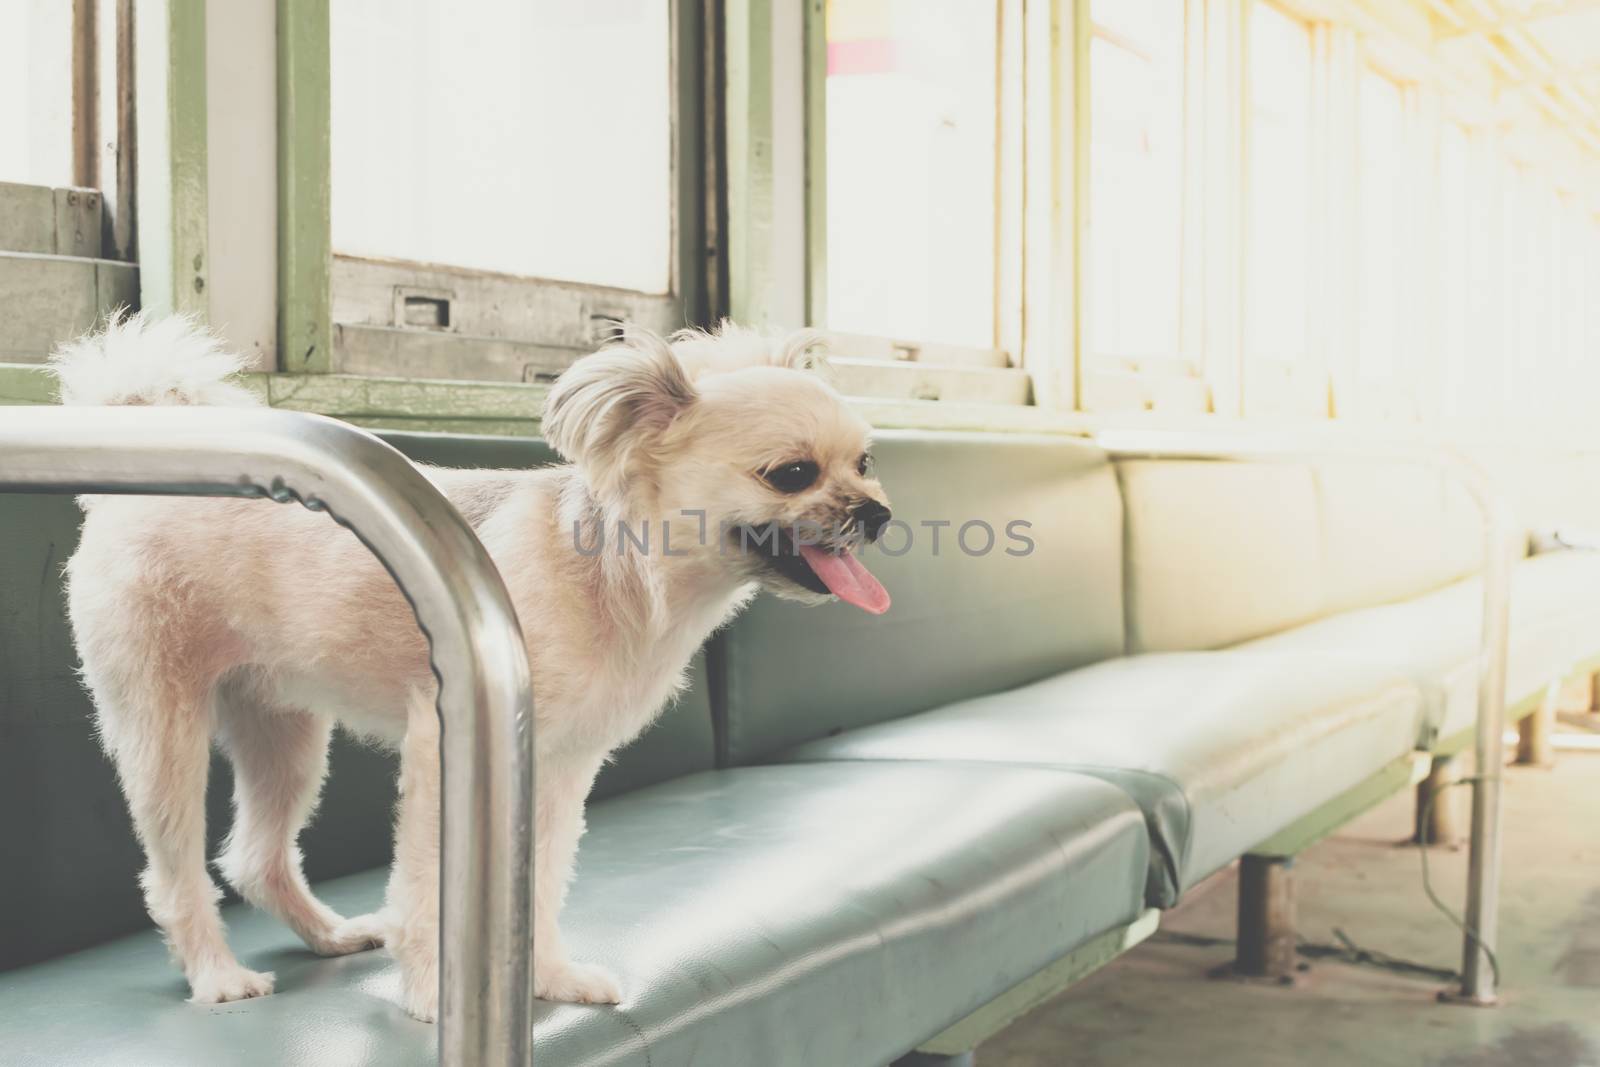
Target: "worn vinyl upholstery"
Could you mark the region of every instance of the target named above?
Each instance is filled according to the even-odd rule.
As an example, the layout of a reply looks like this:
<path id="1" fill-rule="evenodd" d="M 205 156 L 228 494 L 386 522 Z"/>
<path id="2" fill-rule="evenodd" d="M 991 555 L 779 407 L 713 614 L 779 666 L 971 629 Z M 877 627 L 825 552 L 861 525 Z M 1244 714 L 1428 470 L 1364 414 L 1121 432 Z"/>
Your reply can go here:
<path id="1" fill-rule="evenodd" d="M 1149 822 L 1153 842 L 1150 903 L 1168 907 L 1198 881 L 1413 749 L 1422 711 L 1418 691 L 1402 672 L 1354 668 L 1345 657 L 1305 654 L 1202 652 L 1143 655 L 1108 661 L 1019 688 L 959 702 L 932 711 L 802 745 L 784 754 L 787 760 L 945 761 L 1002 763 L 1012 767 L 1057 767 L 1105 778 L 1137 799 Z"/>
<path id="2" fill-rule="evenodd" d="M 810 608 L 765 597 L 758 600 L 725 632 L 726 761 L 745 764 L 799 742 L 1028 682 L 1121 653 L 1123 644 L 1121 511 L 1114 472 L 1098 448 L 1063 437 L 884 432 L 875 436 L 874 453 L 878 473 L 891 495 L 895 517 L 912 528 L 909 551 L 903 531 L 891 530 L 862 556 L 895 598 L 891 612 L 876 618 L 841 604 Z M 981 519 L 997 534 L 994 550 L 973 557 L 955 543 L 960 525 Z M 1024 549 L 1004 533 L 1015 520 L 1031 523 L 1032 553 L 1008 556 L 1006 548 Z M 928 521 L 951 523 L 940 531 L 937 553 Z M 984 543 L 976 526 L 967 542 L 975 551 Z"/>
<path id="3" fill-rule="evenodd" d="M 1250 847 L 1409 752 L 1423 730 L 1423 697 L 1462 642 L 1451 580 L 1471 564 L 1473 547 L 1449 537 L 1450 493 L 1401 478 L 1349 483 L 1300 467 L 1109 463 L 1094 447 L 1064 437 L 883 433 L 877 446 L 879 470 L 915 540 L 905 554 L 868 553 L 896 602 L 882 619 L 836 605 L 812 610 L 763 598 L 712 645 L 684 699 L 601 775 L 565 924 L 575 953 L 618 972 L 627 1000 L 618 1008 L 538 1004 L 534 1039 L 542 1062 L 564 1066 L 882 1065 L 1098 934 L 1131 921 L 1148 902 L 1164 904 Z M 0 562 L 0 719 L 20 747 L 0 746 L 0 803 L 31 811 L 43 780 L 51 821 L 0 819 L 0 857 L 38 866 L 41 880 L 0 879 L 0 903 L 47 918 L 27 955 L 1 959 L 0 1056 L 6 1063 L 431 1063 L 435 1031 L 402 1015 L 394 966 L 383 953 L 317 961 L 278 923 L 248 908 L 228 908 L 232 939 L 247 964 L 279 972 L 274 997 L 208 1008 L 183 1003 L 183 984 L 137 906 L 136 851 L 111 774 L 89 737 L 50 570 L 71 548 L 36 500 L 12 513 L 0 497 L 0 526 L 22 549 Z M 361 749 L 368 773 L 349 773 L 339 752 L 324 814 L 306 838 L 313 876 L 374 867 L 317 887 L 341 911 L 358 914 L 381 901 L 389 830 L 389 762 Z M 1576 558 L 1518 568 L 1530 623 L 1600 650 L 1600 629 L 1568 599 L 1590 566 Z M 554 459 L 539 441 L 392 434 L 414 458 L 455 466 L 531 467 Z M 983 518 L 1001 535 L 997 550 L 974 558 L 954 544 L 957 525 Z M 1360 574 L 1375 515 L 1388 513 L 1387 554 Z M 1005 524 L 1031 522 L 1032 554 L 1006 556 Z M 87 827 L 90 855 L 49 855 L 58 835 Z M 1283 646 L 1197 651 L 1281 631 Z M 1431 652 L 1384 657 L 1416 633 L 1438 639 Z M 949 520 L 936 556 L 925 520 Z M 225 826 L 225 797 L 214 790 L 213 827 Z M 25 967 L 19 964 L 94 943 L 84 951 Z M 8 638 L 37 631 L 36 643 L 8 648 Z M 57 772 L 83 780 L 48 791 Z"/>
<path id="4" fill-rule="evenodd" d="M 1461 578 L 1480 564 L 1482 536 L 1478 512 L 1463 489 L 1436 471 L 1410 467 L 1138 460 L 1118 463 L 1127 521 L 1127 584 L 1128 652 L 1135 653 L 1218 648 L 1285 631 L 1327 615 L 1418 596 Z"/>
<path id="5" fill-rule="evenodd" d="M 1403 602 L 1348 611 L 1238 646 L 1242 650 L 1285 652 L 1317 651 L 1342 655 L 1365 669 L 1374 665 L 1407 673 L 1422 687 L 1427 702 L 1420 747 L 1429 748 L 1438 740 L 1453 739 L 1472 728 L 1476 720 L 1477 653 L 1480 637 L 1483 594 L 1481 580 L 1473 577 Z M 1512 572 L 1512 609 L 1506 698 L 1515 704 L 1600 654 L 1600 552 L 1562 550 L 1518 561 Z"/>
<path id="6" fill-rule="evenodd" d="M 534 1041 L 541 1062 L 567 1067 L 634 1065 L 641 1067 L 800 1067 L 886 1063 L 1090 938 L 1137 917 L 1149 847 L 1139 811 L 1118 789 L 1092 778 L 1051 771 L 987 766 L 845 763 L 753 768 L 692 775 L 594 806 L 565 925 L 575 955 L 613 967 L 626 993 L 621 1007 L 537 1004 Z M 190 1005 L 152 932 L 0 977 L 0 1044 L 8 1064 L 294 1065 L 363 1064 L 387 1067 L 431 1063 L 435 1030 L 403 1016 L 394 965 L 378 952 L 324 962 L 313 959 L 286 930 L 260 914 L 234 907 L 227 916 L 245 964 L 278 969 L 278 991 L 271 997 L 212 1007 Z M 382 900 L 382 874 L 374 872 L 318 888 L 331 903 L 353 912 Z"/>
<path id="7" fill-rule="evenodd" d="M 1315 479 L 1308 468 L 1293 465 L 1204 462 L 1126 461 L 1118 463 L 1127 527 L 1126 603 L 1129 653 L 1210 649 L 1283 629 L 1313 617 L 1322 605 L 1321 554 Z"/>
<path id="8" fill-rule="evenodd" d="M 1328 614 L 1404 600 L 1456 581 L 1481 566 L 1483 540 L 1481 517 L 1466 490 L 1439 471 L 1428 468 L 1335 464 L 1313 470 L 1320 516 L 1323 587 L 1321 613 Z"/>

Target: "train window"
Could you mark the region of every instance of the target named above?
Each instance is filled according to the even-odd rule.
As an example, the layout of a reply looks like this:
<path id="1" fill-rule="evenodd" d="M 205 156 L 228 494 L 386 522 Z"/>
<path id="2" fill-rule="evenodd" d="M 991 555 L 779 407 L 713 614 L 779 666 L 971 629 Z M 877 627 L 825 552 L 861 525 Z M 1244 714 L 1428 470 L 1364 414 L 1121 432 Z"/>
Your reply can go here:
<path id="1" fill-rule="evenodd" d="M 140 304 L 139 270 L 133 264 L 133 174 L 124 151 L 131 140 L 131 94 L 119 91 L 131 65 L 123 54 L 131 31 L 131 4 L 64 3 L 57 0 L 17 0 L 6 7 L 5 32 L 0 33 L 0 308 L 0 363 L 38 365 L 57 343 L 90 329 L 111 309 Z"/>
<path id="2" fill-rule="evenodd" d="M 826 129 L 827 325 L 836 330 L 986 348 L 996 345 L 996 260 L 998 9 L 997 0 L 831 0 L 827 16 Z"/>
<path id="3" fill-rule="evenodd" d="M 7 7 L 7 32 L 0 35 L 0 135 L 0 181 L 41 186 L 64 186 L 72 183 L 71 107 L 72 5 L 54 0 L 27 0 Z"/>
<path id="4" fill-rule="evenodd" d="M 831 0 L 808 11 L 826 10 L 819 36 L 826 48 L 810 60 L 810 77 L 822 86 L 808 129 L 810 164 L 821 172 L 823 209 L 811 204 L 809 317 L 828 331 L 838 384 L 847 394 L 890 399 L 1026 404 L 1032 399 L 1032 375 L 1021 367 L 1020 309 L 1014 288 L 1022 257 L 1020 223 L 1022 64 L 1011 61 L 1011 49 L 1021 50 L 1021 5 L 991 0 Z"/>
<path id="5" fill-rule="evenodd" d="M 1380 380 L 1392 384 L 1400 373 L 1402 261 L 1406 251 L 1402 235 L 1407 221 L 1402 212 L 1401 196 L 1405 179 L 1404 110 L 1401 86 L 1373 70 L 1364 70 L 1360 78 L 1359 129 L 1359 313 L 1357 371 L 1362 382 Z"/>
<path id="6" fill-rule="evenodd" d="M 1089 50 L 1090 77 L 1089 208 L 1087 275 L 1085 279 L 1089 353 L 1092 358 L 1130 359 L 1179 356 L 1185 163 L 1184 122 L 1185 3 L 1181 0 L 1096 0 L 1091 7 L 1093 33 Z"/>
<path id="7" fill-rule="evenodd" d="M 1600 218 L 1592 215 L 1593 205 L 1579 201 L 1579 210 L 1585 220 L 1581 230 L 1581 255 L 1584 266 L 1584 288 L 1576 294 L 1575 300 L 1582 307 L 1584 316 L 1578 339 L 1579 356 L 1584 362 L 1587 388 L 1573 391 L 1572 400 L 1578 404 L 1594 394 L 1593 386 L 1600 382 Z"/>
<path id="8" fill-rule="evenodd" d="M 1554 194 L 1533 168 L 1517 167 L 1505 190 L 1505 282 L 1507 298 L 1503 337 L 1504 353 L 1503 383 L 1506 414 L 1538 417 L 1546 399 L 1543 387 L 1551 360 L 1550 332 L 1552 324 L 1550 235 Z"/>
<path id="9" fill-rule="evenodd" d="M 1449 416 L 1465 416 L 1475 411 L 1475 396 L 1482 378 L 1475 321 L 1477 314 L 1473 276 L 1481 250 L 1476 235 L 1470 187 L 1470 138 L 1459 124 L 1447 123 L 1441 128 L 1438 155 L 1437 266 L 1439 378 L 1434 410 Z"/>
<path id="10" fill-rule="evenodd" d="M 1599 236 L 1592 182 L 1600 122 L 1582 104 L 1600 88 L 1585 72 L 1600 16 L 1550 13 L 1526 0 L 1396 0 L 1394 18 L 1367 17 L 1345 0 L 813 0 L 792 6 L 625 0 L 556 4 L 485 0 L 462 9 L 421 0 L 281 0 L 244 19 L 206 19 L 207 4 L 139 5 L 132 0 L 12 0 L 0 46 L 0 302 L 0 365 L 40 397 L 44 354 L 121 303 L 207 316 L 294 403 L 377 424 L 528 433 L 548 381 L 630 321 L 663 332 L 728 314 L 762 329 L 812 324 L 830 333 L 841 387 L 852 396 L 1232 417 L 1532 418 L 1577 405 L 1600 379 Z M 894 404 L 870 412 L 920 425 L 1024 425 L 1034 416 Z M 133 228 L 133 37 L 140 41 L 143 219 Z M 274 9 L 296 32 L 270 33 Z"/>
<path id="11" fill-rule="evenodd" d="M 416 377 L 545 380 L 601 340 L 622 318 L 665 331 L 686 319 L 674 285 L 674 107 L 670 0 L 611 0 L 602 4 L 530 4 L 499 0 L 467 7 L 381 0 L 335 0 L 330 9 L 333 281 L 335 370 Z"/>
<path id="12" fill-rule="evenodd" d="M 1566 416 L 1580 416 L 1582 398 L 1590 393 L 1585 388 L 1563 388 L 1563 383 L 1588 385 L 1590 381 L 1585 351 L 1585 317 L 1595 279 L 1589 272 L 1587 249 L 1589 234 L 1582 196 L 1567 193 L 1560 198 L 1552 234 L 1556 247 L 1552 259 L 1561 276 L 1552 296 L 1556 335 L 1552 347 L 1555 359 L 1550 382 L 1552 403 Z"/>
<path id="13" fill-rule="evenodd" d="M 1308 280 L 1310 225 L 1312 82 L 1311 27 L 1258 0 L 1251 8 L 1248 42 L 1249 125 L 1248 130 L 1245 356 L 1292 361 L 1304 359 L 1308 350 Z"/>
<path id="14" fill-rule="evenodd" d="M 389 0 L 338 0 L 331 7 L 333 159 L 333 242 L 338 253 L 404 259 L 659 293 L 667 292 L 671 209 L 668 11 L 665 0 L 546 6 L 501 0 L 466 8 L 414 3 L 402 14 Z"/>

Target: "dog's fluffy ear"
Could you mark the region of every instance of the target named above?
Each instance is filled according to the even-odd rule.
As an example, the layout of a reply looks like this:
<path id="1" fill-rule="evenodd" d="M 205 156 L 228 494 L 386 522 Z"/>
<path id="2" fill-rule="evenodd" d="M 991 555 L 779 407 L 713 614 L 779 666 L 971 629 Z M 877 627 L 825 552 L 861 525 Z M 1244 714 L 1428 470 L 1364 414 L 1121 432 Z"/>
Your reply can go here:
<path id="1" fill-rule="evenodd" d="M 697 394 L 682 363 L 663 339 L 647 330 L 628 328 L 620 342 L 578 360 L 557 379 L 546 401 L 541 430 L 553 448 L 584 471 L 594 489 L 605 494 L 625 494 L 630 474 L 643 473 L 637 465 L 648 460 L 647 445 L 695 402 Z"/>

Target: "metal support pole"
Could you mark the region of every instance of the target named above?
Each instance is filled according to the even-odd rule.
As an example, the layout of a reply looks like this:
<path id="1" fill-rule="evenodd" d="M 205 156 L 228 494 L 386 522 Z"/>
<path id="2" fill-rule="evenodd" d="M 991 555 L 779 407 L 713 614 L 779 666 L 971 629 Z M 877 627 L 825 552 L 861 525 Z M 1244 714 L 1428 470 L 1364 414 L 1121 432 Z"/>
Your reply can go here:
<path id="1" fill-rule="evenodd" d="M 1493 951 L 1497 930 L 1500 865 L 1501 773 L 1504 761 L 1505 695 L 1509 625 L 1510 579 L 1513 544 L 1511 511 L 1485 470 L 1454 449 L 1428 444 L 1362 442 L 1336 432 L 1105 430 L 1093 438 L 1112 459 L 1134 459 L 1303 463 L 1317 465 L 1340 463 L 1407 465 L 1436 469 L 1468 489 L 1482 516 L 1484 556 L 1482 615 L 1478 657 L 1478 696 L 1475 752 L 1477 773 L 1473 788 L 1468 890 L 1463 951 L 1463 983 L 1446 998 L 1479 1006 L 1496 1003 L 1495 977 L 1485 950 Z"/>
<path id="2" fill-rule="evenodd" d="M 1553 739 L 1559 702 L 1562 694 L 1562 680 L 1557 680 L 1550 683 L 1538 706 L 1518 723 L 1518 741 L 1516 759 L 1517 765 L 1547 767 L 1554 763 Z"/>
<path id="3" fill-rule="evenodd" d="M 324 511 L 359 537 L 396 579 L 429 643 L 442 727 L 442 803 L 439 1051 L 448 1067 L 523 1067 L 531 1062 L 531 898 L 534 719 L 526 649 L 512 604 L 495 566 L 465 521 L 402 454 L 363 431 L 323 417 L 259 409 L 183 407 L 9 408 L 0 423 L 0 492 L 262 497 Z"/>
<path id="4" fill-rule="evenodd" d="M 1451 786 L 1461 779 L 1460 766 L 1461 758 L 1456 756 L 1434 756 L 1428 776 L 1417 784 L 1415 792 L 1415 817 L 1412 843 L 1423 846 L 1441 845 L 1454 847 L 1466 836 L 1463 829 L 1461 797 Z"/>
<path id="5" fill-rule="evenodd" d="M 1233 972 L 1236 976 L 1274 978 L 1282 981 L 1291 980 L 1297 969 L 1296 914 L 1292 858 L 1246 855 L 1240 859 L 1237 908 L 1237 946 Z"/>
<path id="6" fill-rule="evenodd" d="M 1472 483 L 1484 519 L 1485 541 L 1482 618 L 1471 830 L 1461 988 L 1441 994 L 1441 998 L 1485 1007 L 1497 1003 L 1496 975 L 1488 957 L 1497 941 L 1501 856 L 1501 784 L 1505 760 L 1504 743 L 1510 603 L 1511 535 L 1510 514 L 1485 476 Z"/>

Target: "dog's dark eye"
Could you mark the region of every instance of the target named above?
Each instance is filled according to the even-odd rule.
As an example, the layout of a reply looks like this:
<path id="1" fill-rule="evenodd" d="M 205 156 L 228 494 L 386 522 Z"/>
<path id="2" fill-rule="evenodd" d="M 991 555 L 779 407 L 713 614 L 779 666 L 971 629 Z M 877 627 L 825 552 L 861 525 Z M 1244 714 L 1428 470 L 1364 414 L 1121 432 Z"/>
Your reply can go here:
<path id="1" fill-rule="evenodd" d="M 865 477 L 867 476 L 872 467 L 872 458 L 870 453 L 863 453 L 858 461 L 857 468 L 858 475 Z"/>
<path id="2" fill-rule="evenodd" d="M 806 460 L 780 464 L 765 471 L 760 475 L 767 483 L 780 492 L 791 494 L 800 492 L 813 485 L 819 474 L 819 466 L 814 462 Z"/>

